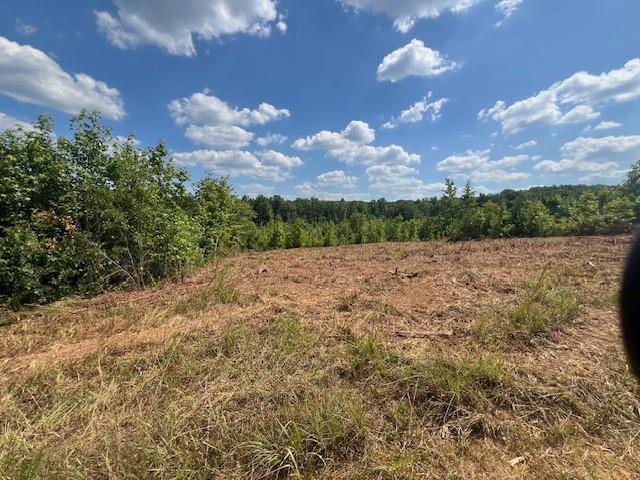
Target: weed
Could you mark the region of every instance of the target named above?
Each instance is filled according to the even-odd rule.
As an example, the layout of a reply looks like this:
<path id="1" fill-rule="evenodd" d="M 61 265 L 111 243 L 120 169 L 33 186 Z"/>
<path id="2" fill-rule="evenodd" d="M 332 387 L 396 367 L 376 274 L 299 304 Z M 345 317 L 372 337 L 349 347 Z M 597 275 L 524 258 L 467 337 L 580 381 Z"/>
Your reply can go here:
<path id="1" fill-rule="evenodd" d="M 373 336 L 369 336 L 362 338 L 355 338 L 349 343 L 347 354 L 348 366 L 344 372 L 347 377 L 360 380 L 372 377 L 387 378 L 391 378 L 394 373 L 394 369 L 398 366 L 400 359 L 394 352 L 384 346 Z"/>
<path id="2" fill-rule="evenodd" d="M 240 449 L 244 452 L 242 458 L 253 474 L 257 474 L 261 478 L 301 478 L 304 473 L 315 470 L 331 462 L 352 458 L 363 452 L 366 433 L 366 423 L 363 409 L 354 399 L 336 397 L 326 394 L 321 394 L 297 403 L 286 406 L 267 422 L 259 427 L 259 431 L 253 440 L 240 445 Z"/>
<path id="3" fill-rule="evenodd" d="M 204 288 L 199 290 L 196 294 L 190 296 L 177 302 L 169 312 L 173 315 L 183 315 L 196 314 L 206 310 L 217 304 L 229 304 L 240 303 L 241 299 L 240 293 L 234 286 L 232 280 L 230 271 L 227 269 L 223 269 L 216 272 L 214 277 Z"/>
<path id="4" fill-rule="evenodd" d="M 545 271 L 540 275 L 536 281 L 525 284 L 519 293 L 514 306 L 504 306 L 483 316 L 479 321 L 476 330 L 480 337 L 486 339 L 515 339 L 526 340 L 536 335 L 543 334 L 562 327 L 572 322 L 576 317 L 579 311 L 581 303 L 577 292 L 563 283 L 557 276 Z"/>

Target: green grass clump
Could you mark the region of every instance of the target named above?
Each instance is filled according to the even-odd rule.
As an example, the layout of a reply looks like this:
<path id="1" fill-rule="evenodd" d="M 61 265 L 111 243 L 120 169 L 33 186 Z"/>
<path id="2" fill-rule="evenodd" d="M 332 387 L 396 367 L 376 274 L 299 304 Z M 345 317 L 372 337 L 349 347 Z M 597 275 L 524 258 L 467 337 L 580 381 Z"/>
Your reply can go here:
<path id="1" fill-rule="evenodd" d="M 356 399 L 337 397 L 324 393 L 284 407 L 265 423 L 259 426 L 259 430 L 254 439 L 239 446 L 243 452 L 242 461 L 254 475 L 260 478 L 302 478 L 303 474 L 315 471 L 331 462 L 349 460 L 359 456 L 364 449 L 366 430 L 364 410 Z"/>
<path id="2" fill-rule="evenodd" d="M 361 380 L 373 377 L 382 378 L 388 378 L 392 377 L 401 361 L 400 357 L 381 343 L 373 336 L 353 339 L 348 345 L 347 355 L 347 367 L 344 373 L 348 378 Z"/>
<path id="3" fill-rule="evenodd" d="M 480 400 L 484 400 L 494 391 L 501 387 L 507 378 L 506 366 L 499 360 L 489 357 L 483 357 L 475 358 L 465 357 L 458 359 L 442 356 L 437 356 L 432 359 L 412 365 L 406 373 L 404 381 L 409 387 L 417 392 L 424 398 L 435 397 L 453 397 L 462 402 L 475 405 Z"/>
<path id="4" fill-rule="evenodd" d="M 217 304 L 235 304 L 241 302 L 241 295 L 234 285 L 231 273 L 227 268 L 216 272 L 212 280 L 203 288 L 199 289 L 196 293 L 188 297 L 177 302 L 169 312 L 174 315 L 187 315 L 200 313 L 208 309 Z"/>
<path id="5" fill-rule="evenodd" d="M 527 340 L 539 334 L 544 334 L 570 324 L 577 317 L 581 304 L 578 292 L 567 285 L 557 276 L 545 271 L 535 281 L 525 284 L 519 293 L 514 306 L 501 307 L 481 318 L 476 330 L 481 337 L 487 339 L 514 339 Z"/>

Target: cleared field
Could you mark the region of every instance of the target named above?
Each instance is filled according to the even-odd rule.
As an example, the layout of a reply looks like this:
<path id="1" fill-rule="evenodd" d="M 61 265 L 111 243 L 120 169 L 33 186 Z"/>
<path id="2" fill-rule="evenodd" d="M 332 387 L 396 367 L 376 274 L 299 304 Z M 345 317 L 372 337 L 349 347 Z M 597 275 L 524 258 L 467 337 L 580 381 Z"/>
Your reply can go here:
<path id="1" fill-rule="evenodd" d="M 136 292 L 114 292 L 89 300 L 74 299 L 4 317 L 0 330 L 0 477 L 15 478 L 488 478 L 636 478 L 640 469 L 640 390 L 628 373 L 617 326 L 616 291 L 630 237 L 515 239 L 458 243 L 384 244 L 246 254 L 224 260 L 182 283 Z"/>

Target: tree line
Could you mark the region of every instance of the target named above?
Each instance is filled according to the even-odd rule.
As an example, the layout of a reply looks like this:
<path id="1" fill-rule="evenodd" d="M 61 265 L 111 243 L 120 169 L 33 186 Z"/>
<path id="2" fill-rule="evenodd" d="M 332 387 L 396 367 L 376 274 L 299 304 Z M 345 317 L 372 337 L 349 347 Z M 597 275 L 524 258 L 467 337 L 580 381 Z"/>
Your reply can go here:
<path id="1" fill-rule="evenodd" d="M 211 258 L 232 251 L 441 239 L 456 240 L 493 237 L 630 233 L 640 214 L 640 161 L 634 165 L 622 186 L 566 186 L 533 188 L 527 191 L 506 190 L 498 194 L 477 196 L 469 182 L 461 190 L 449 179 L 441 197 L 411 201 L 324 201 L 316 199 L 287 200 L 281 197 L 238 198 L 225 178 L 206 177 L 192 185 L 185 170 L 175 165 L 164 143 L 151 148 L 138 148 L 132 136 L 125 141 L 117 140 L 96 114 L 84 112 L 72 119 L 70 137 L 54 136 L 52 119 L 42 115 L 31 130 L 10 129 L 0 135 L 0 305 L 13 308 L 26 304 L 46 303 L 71 294 L 93 294 L 119 286 L 144 287 L 162 280 L 179 278 Z"/>

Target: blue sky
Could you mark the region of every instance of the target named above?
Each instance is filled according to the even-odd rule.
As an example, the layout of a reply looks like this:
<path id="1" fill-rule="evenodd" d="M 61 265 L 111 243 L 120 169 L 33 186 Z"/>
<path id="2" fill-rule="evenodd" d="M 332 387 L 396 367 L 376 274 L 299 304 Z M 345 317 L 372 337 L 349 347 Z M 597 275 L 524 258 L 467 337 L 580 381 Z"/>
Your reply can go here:
<path id="1" fill-rule="evenodd" d="M 462 183 L 469 178 L 479 192 L 567 183 L 617 183 L 640 154 L 640 2 L 633 0 L 602 1 L 496 0 L 191 0 L 185 2 L 133 0 L 31 2 L 5 0 L 0 6 L 0 130 L 19 122 L 30 122 L 42 111 L 54 115 L 60 135 L 66 133 L 69 116 L 83 108 L 100 110 L 117 135 L 135 134 L 145 147 L 164 139 L 176 158 L 197 179 L 207 172 L 229 176 L 239 193 L 329 198 L 419 198 L 438 194 L 445 176 Z"/>

